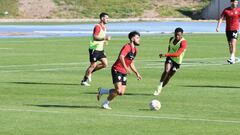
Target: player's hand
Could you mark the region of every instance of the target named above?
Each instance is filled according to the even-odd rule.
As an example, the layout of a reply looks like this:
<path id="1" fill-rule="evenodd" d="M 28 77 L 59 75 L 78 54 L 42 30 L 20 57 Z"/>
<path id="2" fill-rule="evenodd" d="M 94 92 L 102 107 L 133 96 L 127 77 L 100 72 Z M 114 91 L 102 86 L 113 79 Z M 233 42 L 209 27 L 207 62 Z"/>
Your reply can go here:
<path id="1" fill-rule="evenodd" d="M 217 26 L 216 31 L 217 32 L 219 32 L 219 28 Z"/>
<path id="2" fill-rule="evenodd" d="M 164 54 L 160 53 L 159 56 L 160 58 L 164 57 Z"/>
<path id="3" fill-rule="evenodd" d="M 140 74 L 139 73 L 135 74 L 137 75 L 137 80 L 142 80 L 142 78 Z"/>
<path id="4" fill-rule="evenodd" d="M 111 40 L 111 36 L 106 36 L 105 39 L 106 40 L 108 41 Z"/>

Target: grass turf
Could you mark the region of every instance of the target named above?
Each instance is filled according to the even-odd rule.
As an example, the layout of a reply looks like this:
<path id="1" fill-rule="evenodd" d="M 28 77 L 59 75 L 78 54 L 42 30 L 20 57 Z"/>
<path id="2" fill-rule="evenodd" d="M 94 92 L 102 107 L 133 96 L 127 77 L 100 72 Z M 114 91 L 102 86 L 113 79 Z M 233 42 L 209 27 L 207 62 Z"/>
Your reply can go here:
<path id="1" fill-rule="evenodd" d="M 9 135 L 63 135 L 76 134 L 101 135 L 105 134 L 146 135 L 162 134 L 167 135 L 224 135 L 229 134 L 236 135 L 240 133 L 240 109 L 239 105 L 240 99 L 239 68 L 240 64 L 231 65 L 225 64 L 228 57 L 228 49 L 226 43 L 225 35 L 190 34 L 185 36 L 188 42 L 188 49 L 185 56 L 184 63 L 181 68 L 165 88 L 161 96 L 155 98 L 152 94 L 158 84 L 160 76 L 163 70 L 164 59 L 158 59 L 159 52 L 166 52 L 169 35 L 142 36 L 141 45 L 135 62 L 136 66 L 143 77 L 143 81 L 137 81 L 134 74 L 128 75 L 128 84 L 125 96 L 117 97 L 111 104 L 112 110 L 104 110 L 100 108 L 101 103 L 107 96 L 103 96 L 101 102 L 96 101 L 96 91 L 98 87 L 113 88 L 110 71 L 110 67 L 117 57 L 120 49 L 124 43 L 128 42 L 127 37 L 113 37 L 113 39 L 106 48 L 109 64 L 108 68 L 95 73 L 90 87 L 83 87 L 78 84 L 81 80 L 88 65 L 88 37 L 66 38 L 5 39 L 0 39 L 0 55 L 1 59 L 0 64 L 0 120 L 0 134 Z M 150 111 L 148 105 L 152 99 L 157 99 L 161 101 L 163 107 L 158 111 Z"/>

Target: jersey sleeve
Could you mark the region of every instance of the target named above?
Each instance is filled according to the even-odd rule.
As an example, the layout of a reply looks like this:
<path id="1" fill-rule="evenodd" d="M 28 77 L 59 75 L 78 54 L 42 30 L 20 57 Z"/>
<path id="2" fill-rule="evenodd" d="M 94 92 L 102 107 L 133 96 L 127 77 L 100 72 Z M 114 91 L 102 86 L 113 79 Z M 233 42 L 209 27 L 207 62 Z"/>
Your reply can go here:
<path id="1" fill-rule="evenodd" d="M 238 8 L 238 17 L 240 17 L 240 8 Z"/>
<path id="2" fill-rule="evenodd" d="M 187 47 L 187 44 L 186 40 L 183 40 L 181 43 L 180 47 L 176 53 L 168 53 L 164 55 L 167 57 L 179 57 L 184 51 Z"/>
<path id="3" fill-rule="evenodd" d="M 129 52 L 131 48 L 130 49 L 129 45 L 125 45 L 122 49 L 120 53 L 120 55 L 123 55 L 125 57 Z"/>
<path id="4" fill-rule="evenodd" d="M 98 36 L 100 32 L 100 29 L 101 31 L 100 25 L 96 25 L 94 28 L 93 33 L 94 36 Z"/>
<path id="5" fill-rule="evenodd" d="M 224 18 L 226 14 L 226 9 L 224 9 L 221 14 L 221 19 L 223 17 Z"/>

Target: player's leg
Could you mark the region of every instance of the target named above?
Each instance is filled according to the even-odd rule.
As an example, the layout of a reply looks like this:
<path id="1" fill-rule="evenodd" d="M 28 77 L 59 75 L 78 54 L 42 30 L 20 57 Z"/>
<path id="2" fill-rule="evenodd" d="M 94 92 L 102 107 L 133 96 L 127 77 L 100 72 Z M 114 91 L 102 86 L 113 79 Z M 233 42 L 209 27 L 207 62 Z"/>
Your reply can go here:
<path id="1" fill-rule="evenodd" d="M 96 59 L 100 61 L 100 63 L 96 65 L 96 66 L 92 72 L 91 75 L 90 73 L 88 79 L 90 83 L 92 80 L 92 78 L 91 77 L 93 72 L 97 71 L 103 68 L 106 68 L 108 64 L 108 61 L 106 56 L 103 51 L 97 53 L 97 58 Z"/>
<path id="2" fill-rule="evenodd" d="M 234 64 L 235 62 L 236 47 L 237 43 L 238 33 L 237 31 L 226 31 L 226 34 L 228 42 L 229 47 L 230 59 L 229 59 L 226 61 L 230 64 Z"/>
<path id="3" fill-rule="evenodd" d="M 237 43 L 237 39 L 233 38 L 232 38 L 229 43 L 230 60 L 229 58 L 228 62 L 231 64 L 234 64 L 235 62 L 236 47 Z"/>
<path id="4" fill-rule="evenodd" d="M 163 88 L 165 86 L 174 75 L 176 72 L 176 70 L 171 70 L 168 74 L 167 78 L 166 76 L 164 83 L 163 81 Z"/>
<path id="5" fill-rule="evenodd" d="M 115 88 L 110 90 L 109 91 L 109 95 L 107 99 L 103 104 L 103 106 L 102 104 L 103 108 L 108 109 L 112 109 L 109 106 L 110 101 L 112 101 L 116 96 L 120 95 L 120 96 L 124 94 L 125 92 L 127 81 L 127 75 L 125 74 L 123 74 L 113 69 L 111 70 L 112 72 L 112 77 L 113 83 Z M 101 94 L 105 91 L 101 91 L 101 92 L 98 93 Z"/>
<path id="6" fill-rule="evenodd" d="M 87 83 L 87 79 L 88 80 L 90 75 L 97 65 L 97 62 L 91 62 L 90 66 L 88 67 L 85 73 L 83 80 L 81 81 L 81 85 L 88 86 L 89 86 L 91 85 Z"/>
<path id="7" fill-rule="evenodd" d="M 107 58 L 101 58 L 100 61 L 102 63 L 97 64 L 96 68 L 92 71 L 94 72 L 103 68 L 106 68 L 108 66 L 108 62 Z"/>
<path id="8" fill-rule="evenodd" d="M 122 91 L 126 91 L 122 89 L 125 89 L 125 87 L 123 87 L 121 82 L 119 82 L 114 84 L 115 89 L 113 89 L 109 90 L 109 97 L 108 95 L 107 100 L 104 101 L 102 105 L 103 108 L 106 109 L 111 109 L 109 106 L 109 104 L 116 96 L 121 95 Z"/>
<path id="9" fill-rule="evenodd" d="M 160 83 L 158 86 L 156 91 L 154 91 L 154 95 L 156 96 L 160 94 L 162 90 L 162 88 L 166 85 L 163 85 L 167 78 L 168 78 L 170 71 L 172 67 L 172 63 L 168 62 L 165 62 L 164 71 L 161 76 Z"/>

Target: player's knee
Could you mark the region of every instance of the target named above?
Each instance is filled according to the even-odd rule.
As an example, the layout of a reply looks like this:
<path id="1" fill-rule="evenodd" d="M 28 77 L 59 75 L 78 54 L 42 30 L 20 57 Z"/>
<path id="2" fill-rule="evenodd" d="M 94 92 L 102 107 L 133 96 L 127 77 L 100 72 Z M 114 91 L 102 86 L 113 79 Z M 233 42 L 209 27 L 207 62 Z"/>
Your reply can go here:
<path id="1" fill-rule="evenodd" d="M 123 94 L 123 92 L 119 90 L 117 90 L 117 94 L 118 96 L 122 96 Z"/>
<path id="2" fill-rule="evenodd" d="M 165 70 L 165 72 L 164 70 L 165 74 L 169 74 L 170 72 L 170 70 Z"/>
<path id="3" fill-rule="evenodd" d="M 109 91 L 110 94 L 114 96 L 117 96 L 118 94 L 118 92 L 114 89 L 113 89 Z"/>
<path id="4" fill-rule="evenodd" d="M 97 64 L 92 64 L 91 63 L 90 68 L 94 68 L 92 69 L 96 68 Z"/>
<path id="5" fill-rule="evenodd" d="M 103 68 L 106 68 L 108 65 L 108 63 L 104 63 L 103 66 Z"/>

